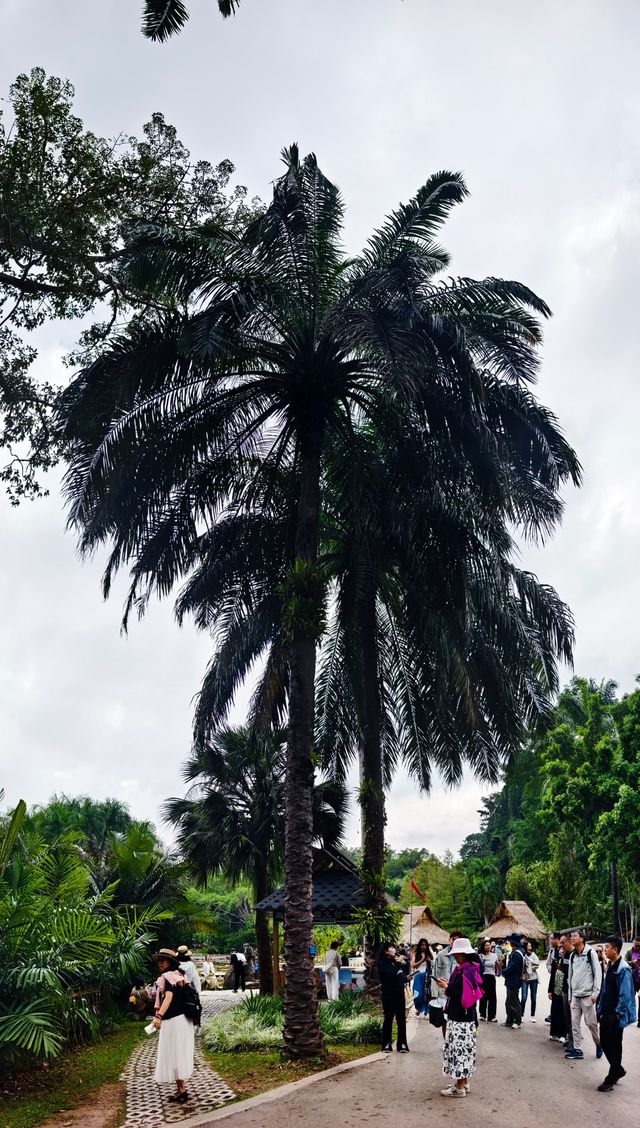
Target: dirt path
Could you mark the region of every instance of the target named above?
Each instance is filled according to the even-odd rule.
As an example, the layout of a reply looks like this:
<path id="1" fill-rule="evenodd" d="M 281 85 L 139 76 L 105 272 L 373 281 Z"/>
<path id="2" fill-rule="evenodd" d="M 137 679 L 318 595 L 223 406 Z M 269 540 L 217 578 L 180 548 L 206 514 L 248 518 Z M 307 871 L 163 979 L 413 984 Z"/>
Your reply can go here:
<path id="1" fill-rule="evenodd" d="M 117 1128 L 122 1123 L 125 1095 L 125 1086 L 121 1081 L 104 1085 L 91 1099 L 73 1110 L 59 1113 L 46 1121 L 40 1128 Z"/>

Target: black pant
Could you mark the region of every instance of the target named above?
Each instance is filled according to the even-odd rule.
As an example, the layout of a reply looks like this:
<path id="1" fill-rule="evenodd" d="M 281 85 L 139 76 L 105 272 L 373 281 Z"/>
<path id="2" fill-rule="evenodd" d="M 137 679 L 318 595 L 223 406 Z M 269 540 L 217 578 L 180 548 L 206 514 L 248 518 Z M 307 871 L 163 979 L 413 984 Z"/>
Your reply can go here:
<path id="1" fill-rule="evenodd" d="M 603 1014 L 600 1018 L 600 1045 L 609 1064 L 609 1072 L 607 1080 L 615 1083 L 622 1075 L 622 1050 L 623 1030 L 619 1025 L 617 1014 Z"/>
<path id="2" fill-rule="evenodd" d="M 567 993 L 563 992 L 562 996 L 563 1008 L 566 1031 L 566 1048 L 573 1048 L 572 1023 L 571 1010 Z"/>
<path id="3" fill-rule="evenodd" d="M 382 1003 L 384 1018 L 382 1032 L 382 1043 L 383 1047 L 391 1044 L 393 1021 L 395 1017 L 397 1028 L 397 1049 L 406 1046 L 406 1018 L 404 994 L 397 993 L 391 996 L 382 995 Z"/>
<path id="4" fill-rule="evenodd" d="M 234 966 L 234 991 L 237 991 L 240 985 L 243 991 L 245 990 L 246 972 L 246 964 L 239 960 Z"/>
<path id="5" fill-rule="evenodd" d="M 494 975 L 483 975 L 482 980 L 484 993 L 484 997 L 480 1000 L 479 1009 L 481 1018 L 491 1021 L 496 1017 L 497 1004 L 496 991 L 496 979 Z"/>
<path id="6" fill-rule="evenodd" d="M 520 1001 L 520 991 L 519 986 L 510 987 L 506 986 L 506 1023 L 511 1026 L 521 1024 L 522 1015 Z"/>

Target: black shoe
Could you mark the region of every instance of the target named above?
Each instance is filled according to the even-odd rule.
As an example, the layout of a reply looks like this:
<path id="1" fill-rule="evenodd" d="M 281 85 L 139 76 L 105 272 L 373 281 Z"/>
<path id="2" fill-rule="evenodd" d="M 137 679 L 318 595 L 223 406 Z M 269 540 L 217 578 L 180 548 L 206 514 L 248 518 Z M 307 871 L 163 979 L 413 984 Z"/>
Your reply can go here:
<path id="1" fill-rule="evenodd" d="M 168 1101 L 171 1103 L 184 1103 L 189 1100 L 189 1094 L 185 1089 L 182 1093 L 178 1094 L 174 1094 L 168 1097 Z"/>
<path id="2" fill-rule="evenodd" d="M 410 1051 L 408 1046 L 406 1045 L 402 1045 L 404 1046 L 398 1046 L 397 1048 L 397 1052 L 400 1053 L 409 1053 Z"/>
<path id="3" fill-rule="evenodd" d="M 382 1047 L 381 1053 L 382 1052 L 392 1052 L 392 1046 L 393 1045 L 389 1044 L 387 1045 Z"/>
<path id="4" fill-rule="evenodd" d="M 597 1087 L 597 1091 L 602 1092 L 609 1092 L 613 1091 L 614 1087 L 614 1083 L 608 1079 L 604 1079 L 606 1080 Z"/>
<path id="5" fill-rule="evenodd" d="M 551 1023 L 551 1016 L 549 1015 L 550 1016 L 546 1016 L 544 1021 L 547 1023 Z"/>

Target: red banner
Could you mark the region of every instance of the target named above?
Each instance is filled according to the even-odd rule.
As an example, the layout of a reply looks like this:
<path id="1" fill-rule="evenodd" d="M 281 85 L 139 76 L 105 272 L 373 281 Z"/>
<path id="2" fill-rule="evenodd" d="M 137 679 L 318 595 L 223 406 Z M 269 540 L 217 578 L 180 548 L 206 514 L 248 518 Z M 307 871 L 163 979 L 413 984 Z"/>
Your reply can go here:
<path id="1" fill-rule="evenodd" d="M 410 885 L 413 890 L 421 899 L 425 900 L 426 896 L 417 886 L 413 880 L 411 880 Z"/>

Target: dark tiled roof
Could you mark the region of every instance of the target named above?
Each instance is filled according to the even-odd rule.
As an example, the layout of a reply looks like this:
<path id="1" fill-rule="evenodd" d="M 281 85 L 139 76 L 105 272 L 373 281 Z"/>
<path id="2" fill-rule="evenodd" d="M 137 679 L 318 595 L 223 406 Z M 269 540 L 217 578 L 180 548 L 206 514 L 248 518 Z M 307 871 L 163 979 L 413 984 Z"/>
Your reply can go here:
<path id="1" fill-rule="evenodd" d="M 312 905 L 314 919 L 317 923 L 322 919 L 338 922 L 341 918 L 345 920 L 349 918 L 353 909 L 363 907 L 365 903 L 365 894 L 358 875 L 344 870 L 335 870 L 331 872 L 314 873 Z M 282 915 L 284 908 L 284 885 L 270 894 L 256 905 L 255 908 L 274 912 L 278 915 Z"/>

